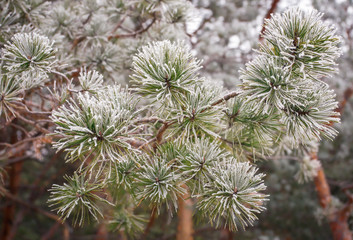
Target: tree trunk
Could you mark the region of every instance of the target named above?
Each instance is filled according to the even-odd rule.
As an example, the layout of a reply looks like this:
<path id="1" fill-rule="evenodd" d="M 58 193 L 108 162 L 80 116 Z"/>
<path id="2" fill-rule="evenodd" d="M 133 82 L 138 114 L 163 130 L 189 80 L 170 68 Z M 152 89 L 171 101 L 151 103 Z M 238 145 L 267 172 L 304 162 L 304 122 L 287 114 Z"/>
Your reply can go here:
<path id="1" fill-rule="evenodd" d="M 12 225 L 14 221 L 15 211 L 15 204 L 11 200 L 7 199 L 6 207 L 4 210 L 3 224 L 2 235 L 2 239 L 6 240 L 9 239 Z M 20 183 L 20 175 L 22 167 L 23 162 L 19 162 L 12 165 L 8 172 L 9 180 L 9 189 L 11 194 L 16 195 L 17 195 L 19 183 Z"/>
<path id="2" fill-rule="evenodd" d="M 220 236 L 220 240 L 232 240 L 233 238 L 233 234 L 228 228 L 224 228 L 226 229 L 221 230 Z"/>
<path id="3" fill-rule="evenodd" d="M 193 226 L 193 221 L 192 217 L 193 211 L 193 202 L 191 198 L 190 199 L 190 195 L 187 191 L 187 193 L 185 193 L 183 197 L 179 197 L 178 202 L 178 223 L 176 240 L 193 240 L 193 235 L 194 231 Z"/>
<path id="4" fill-rule="evenodd" d="M 104 222 L 103 222 L 99 224 L 97 233 L 96 234 L 95 240 L 107 240 L 108 238 L 108 231 Z"/>
<path id="5" fill-rule="evenodd" d="M 11 233 L 11 229 L 14 222 L 15 210 L 15 203 L 9 199 L 7 199 L 6 202 L 6 206 L 4 210 L 3 220 L 3 224 L 1 236 L 1 239 L 7 240 L 12 238 Z M 18 191 L 18 189 L 20 182 L 20 176 L 22 168 L 23 163 L 24 162 L 21 161 L 11 164 L 8 170 L 7 170 L 9 182 L 9 189 L 10 193 L 16 196 Z M 11 137 L 10 140 L 12 144 L 17 142 L 19 140 L 15 128 L 12 128 L 10 134 Z M 18 157 L 23 156 L 25 149 L 23 149 L 18 152 L 14 153 L 12 157 Z M 5 133 L 5 139 L 7 134 L 9 133 Z"/>
<path id="6" fill-rule="evenodd" d="M 349 229 L 348 222 L 347 222 L 351 206 L 349 205 L 345 207 L 334 212 L 328 216 L 328 220 L 332 234 L 334 240 L 352 240 L 352 233 Z M 319 201 L 322 208 L 325 209 L 330 206 L 332 200 L 331 195 L 330 188 L 327 182 L 324 171 L 321 166 L 317 175 L 314 179 L 314 181 Z M 317 159 L 317 153 L 313 153 L 311 157 L 312 160 Z"/>

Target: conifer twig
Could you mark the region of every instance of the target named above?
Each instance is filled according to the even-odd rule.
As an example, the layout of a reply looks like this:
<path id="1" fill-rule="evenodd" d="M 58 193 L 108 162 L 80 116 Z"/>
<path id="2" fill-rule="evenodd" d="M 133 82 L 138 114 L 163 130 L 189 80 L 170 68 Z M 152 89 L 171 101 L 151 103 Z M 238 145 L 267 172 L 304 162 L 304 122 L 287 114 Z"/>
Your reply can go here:
<path id="1" fill-rule="evenodd" d="M 227 94 L 220 99 L 212 103 L 211 106 L 214 106 L 226 101 L 227 101 L 232 98 L 236 97 L 236 96 L 240 94 L 236 91 L 234 91 L 232 92 Z"/>
<path id="2" fill-rule="evenodd" d="M 141 27 L 141 28 L 131 33 L 123 34 L 110 35 L 108 38 L 108 40 L 114 39 L 125 38 L 135 37 L 136 36 L 147 31 L 155 23 L 157 19 L 155 16 L 150 23 L 145 27 Z"/>
<path id="3" fill-rule="evenodd" d="M 265 24 L 265 20 L 270 18 L 272 13 L 274 13 L 275 10 L 280 0 L 272 0 L 271 6 L 270 8 L 267 12 L 264 18 L 263 26 L 260 33 L 259 38 L 260 43 L 263 39 L 263 35 L 266 28 Z"/>

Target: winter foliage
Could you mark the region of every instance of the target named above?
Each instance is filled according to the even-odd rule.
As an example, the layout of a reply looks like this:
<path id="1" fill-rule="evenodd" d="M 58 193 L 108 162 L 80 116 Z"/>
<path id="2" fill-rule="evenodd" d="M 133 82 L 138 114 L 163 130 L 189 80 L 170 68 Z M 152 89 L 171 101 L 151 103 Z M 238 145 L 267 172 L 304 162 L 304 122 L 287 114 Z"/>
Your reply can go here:
<path id="1" fill-rule="evenodd" d="M 190 17 L 191 2 L 182 0 L 152 1 L 119 1 L 115 0 L 89 1 L 78 8 L 80 0 L 64 4 L 56 2 L 14 1 L 13 5 L 1 3 L 3 13 L 0 18 L 1 38 L 5 40 L 1 52 L 0 114 L 8 120 L 20 116 L 17 111 L 25 109 L 29 115 L 33 113 L 26 105 L 25 98 L 36 99 L 44 90 L 50 100 L 50 113 L 40 112 L 40 116 L 49 114 L 46 134 L 53 139 L 52 146 L 57 152 L 64 152 L 66 162 L 75 168 L 72 177 L 66 176 L 63 185 L 54 184 L 50 190 L 49 204 L 63 220 L 72 219 L 72 224 L 82 226 L 89 220 L 108 222 L 114 231 L 123 231 L 132 236 L 142 232 L 147 220 L 140 212 L 147 209 L 160 213 L 166 211 L 173 217 L 178 210 L 178 201 L 190 197 L 196 204 L 195 213 L 217 228 L 227 228 L 232 232 L 252 226 L 264 210 L 269 199 L 264 181 L 266 175 L 256 167 L 256 161 L 280 154 L 291 152 L 308 153 L 314 144 L 324 138 L 332 140 L 339 133 L 332 124 L 340 121 L 335 93 L 324 80 L 337 72 L 337 60 L 341 53 L 339 46 L 341 40 L 334 27 L 322 20 L 323 15 L 315 10 L 309 11 L 293 8 L 274 15 L 265 22 L 266 30 L 253 58 L 240 70 L 239 83 L 231 92 L 201 70 L 203 61 L 195 57 L 195 52 L 204 50 L 195 48 L 190 36 L 191 44 L 176 37 L 181 32 L 188 35 L 186 22 Z M 300 183 L 312 180 L 321 166 L 320 162 L 309 159 L 306 153 L 296 177 Z M 11 23 L 16 22 L 22 9 L 36 9 L 22 12 L 33 24 L 20 27 Z M 40 131 L 45 125 L 34 125 Z M 12 36 L 9 32 L 19 32 Z M 12 14 L 8 14 L 10 5 Z"/>
<path id="2" fill-rule="evenodd" d="M 143 95 L 149 96 L 156 101 L 164 103 L 168 103 L 179 99 L 188 92 L 190 87 L 194 85 L 197 80 L 197 72 L 200 68 L 200 62 L 193 57 L 188 48 L 182 43 L 173 44 L 169 41 L 156 42 L 148 46 L 143 47 L 141 51 L 133 58 L 133 69 L 134 73 L 133 78 L 138 92 Z"/>
<path id="3" fill-rule="evenodd" d="M 144 47 L 134 56 L 132 64 L 134 73 L 132 79 L 136 93 L 151 99 L 151 107 L 163 107 L 157 114 L 165 117 L 155 139 L 148 140 L 144 135 L 132 133 L 137 129 L 133 122 L 135 106 L 133 93 L 117 89 L 111 86 L 108 90 L 99 91 L 91 97 L 88 93 L 79 93 L 76 100 L 71 100 L 68 107 L 63 106 L 53 113 L 53 120 L 58 126 L 56 132 L 64 136 L 53 146 L 68 152 L 68 160 L 82 159 L 82 164 L 89 160 L 88 170 L 95 173 L 94 179 L 98 180 L 101 173 L 105 172 L 105 182 L 109 180 L 115 164 L 126 167 L 137 173 L 132 179 L 121 176 L 116 180 L 136 187 L 128 187 L 136 201 L 148 201 L 153 207 L 165 203 L 169 210 L 177 209 L 177 199 L 187 191 L 182 184 L 188 184 L 191 193 L 198 199 L 198 209 L 217 226 L 224 225 L 233 230 L 238 230 L 238 223 L 244 228 L 257 219 L 256 214 L 266 209 L 263 205 L 267 196 L 261 192 L 265 189 L 261 174 L 256 174 L 257 170 L 248 163 L 237 162 L 231 155 L 227 155 L 217 141 L 221 141 L 226 129 L 223 119 L 225 105 L 213 104 L 223 95 L 215 88 L 208 87 L 205 79 L 198 77 L 200 62 L 191 55 L 188 48 L 182 42 L 158 41 Z M 231 126 L 226 135 L 226 144 L 249 144 L 253 153 L 265 154 L 260 147 L 266 142 L 274 142 L 283 134 L 291 136 L 293 147 L 314 139 L 319 140 L 321 135 L 333 138 L 337 132 L 330 126 L 330 122 L 337 121 L 335 95 L 326 85 L 317 78 L 323 75 L 322 69 L 334 71 L 333 64 L 327 64 L 314 56 L 307 56 L 313 61 L 304 63 L 302 58 L 315 50 L 308 50 L 315 41 L 322 44 L 319 56 L 328 55 L 334 60 L 340 54 L 337 47 L 338 39 L 332 32 L 321 34 L 326 26 L 317 20 L 313 26 L 308 23 L 321 16 L 315 12 L 307 13 L 294 9 L 277 16 L 268 25 L 272 33 L 287 37 L 283 41 L 274 42 L 271 35 L 265 33 L 265 41 L 259 51 L 259 56 L 248 64 L 241 77 L 243 83 L 238 100 L 233 102 L 235 109 L 229 118 L 233 122 L 239 122 L 249 126 L 243 127 L 238 124 Z M 165 154 L 142 153 L 140 147 L 136 150 L 130 144 L 135 136 L 144 140 L 158 145 L 164 144 L 161 136 L 163 127 L 167 132 L 164 140 L 180 147 L 180 143 L 193 146 L 193 150 L 179 151 L 173 159 L 168 159 Z M 97 72 L 81 72 L 79 79 L 84 92 L 102 82 Z M 125 162 L 122 158 L 126 154 L 135 154 L 138 160 Z M 246 119 L 239 119 L 239 111 L 246 111 L 253 116 Z M 240 138 L 246 136 L 243 141 L 234 137 L 240 133 Z M 122 171 L 116 170 L 116 176 Z M 305 68 L 306 64 L 314 66 Z M 243 109 L 236 104 L 244 105 Z M 282 49 L 290 49 L 289 53 Z"/>

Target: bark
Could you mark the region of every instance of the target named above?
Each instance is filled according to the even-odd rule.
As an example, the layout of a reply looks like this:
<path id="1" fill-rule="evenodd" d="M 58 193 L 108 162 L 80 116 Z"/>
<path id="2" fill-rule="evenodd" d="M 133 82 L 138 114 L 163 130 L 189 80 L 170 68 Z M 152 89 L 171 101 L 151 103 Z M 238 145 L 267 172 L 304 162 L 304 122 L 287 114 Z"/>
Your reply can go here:
<path id="1" fill-rule="evenodd" d="M 9 199 L 7 199 L 3 217 L 3 225 L 2 229 L 1 238 L 2 239 L 6 240 L 11 238 L 11 229 L 14 221 L 15 211 L 15 206 L 14 202 Z M 12 195 L 16 196 L 18 191 L 18 189 L 20 182 L 20 176 L 22 168 L 23 163 L 21 160 L 20 162 L 16 162 L 10 166 L 7 172 L 8 172 L 9 182 L 9 190 Z M 16 134 L 16 129 L 12 127 L 11 132 L 11 142 L 12 144 L 17 142 L 18 138 Z M 10 157 L 22 157 L 24 154 L 24 149 L 20 150 L 22 151 L 17 152 L 12 156 Z"/>
<path id="2" fill-rule="evenodd" d="M 156 207 L 153 207 L 149 221 L 143 234 L 142 239 L 146 239 L 155 221 L 156 215 L 156 211 L 157 211 Z"/>
<path id="3" fill-rule="evenodd" d="M 44 234 L 41 238 L 41 240 L 48 240 L 53 239 L 53 236 L 57 231 L 60 227 L 60 223 L 58 222 L 56 222 L 49 230 L 49 231 Z"/>
<path id="4" fill-rule="evenodd" d="M 10 238 L 10 234 L 13 222 L 14 222 L 15 210 L 15 204 L 9 199 L 7 199 L 7 204 L 6 202 L 7 207 L 4 210 L 3 224 L 2 235 L 2 239 L 6 240 Z M 20 175 L 22 167 L 23 162 L 18 162 L 14 164 L 13 164 L 10 169 L 9 168 L 8 174 L 10 177 L 10 184 L 9 189 L 11 193 L 12 194 L 16 196 L 18 191 L 18 187 L 20 182 Z"/>
<path id="5" fill-rule="evenodd" d="M 193 212 L 193 202 L 191 198 L 190 199 L 190 195 L 187 191 L 187 193 L 185 193 L 183 197 L 179 197 L 178 202 L 178 223 L 176 240 L 193 240 L 193 235 L 194 233 L 192 216 Z"/>
<path id="6" fill-rule="evenodd" d="M 104 222 L 102 222 L 101 224 L 100 222 L 98 229 L 95 240 L 107 240 L 108 238 L 108 231 Z"/>
<path id="7" fill-rule="evenodd" d="M 261 43 L 263 39 L 263 35 L 265 31 L 265 21 L 266 19 L 270 19 L 271 18 L 271 14 L 274 13 L 276 9 L 279 2 L 279 0 L 273 0 L 271 4 L 271 6 L 269 10 L 267 12 L 264 18 L 264 21 L 262 29 L 259 36 L 259 40 Z"/>
<path id="8" fill-rule="evenodd" d="M 71 239 L 70 238 L 69 228 L 67 224 L 68 223 L 66 223 L 56 215 L 50 212 L 48 212 L 30 203 L 25 201 L 10 193 L 5 188 L 0 185 L 0 193 L 6 198 L 10 200 L 14 203 L 17 203 L 40 214 L 49 218 L 55 221 L 60 223 L 63 227 L 63 230 L 62 239 L 67 240 Z M 0 239 L 4 239 L 6 238 L 2 238 Z"/>
<path id="9" fill-rule="evenodd" d="M 228 228 L 226 228 L 222 230 L 221 229 L 220 240 L 232 240 L 233 238 L 233 234 Z"/>
<path id="10" fill-rule="evenodd" d="M 336 211 L 332 213 L 328 216 L 328 220 L 332 234 L 334 240 L 352 240 L 352 233 L 349 229 L 349 226 L 347 221 L 351 210 L 352 210 L 352 199 L 350 199 L 350 202 L 343 208 Z M 321 167 L 318 172 L 317 176 L 314 179 L 314 181 L 319 201 L 320 204 L 323 209 L 327 209 L 330 205 L 332 200 L 330 189 L 323 168 Z M 311 157 L 312 160 L 317 159 L 317 154 L 313 153 Z"/>

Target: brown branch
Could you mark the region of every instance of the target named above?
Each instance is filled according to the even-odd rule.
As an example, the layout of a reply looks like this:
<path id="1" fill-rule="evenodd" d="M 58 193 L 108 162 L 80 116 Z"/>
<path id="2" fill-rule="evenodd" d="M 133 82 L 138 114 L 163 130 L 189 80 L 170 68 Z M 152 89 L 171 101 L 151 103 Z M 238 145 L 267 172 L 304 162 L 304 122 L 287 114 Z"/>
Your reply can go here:
<path id="1" fill-rule="evenodd" d="M 18 129 L 24 133 L 27 137 L 31 137 L 27 130 L 21 126 L 17 124 L 13 123 L 8 124 L 13 127 Z"/>
<path id="2" fill-rule="evenodd" d="M 126 27 L 122 25 L 119 27 L 126 32 L 130 33 L 135 32 L 133 30 L 129 29 Z"/>
<path id="3" fill-rule="evenodd" d="M 346 89 L 344 93 L 344 97 L 341 101 L 337 109 L 336 108 L 336 112 L 338 112 L 342 114 L 345 107 L 349 99 L 352 97 L 353 93 L 353 87 L 350 87 Z"/>
<path id="4" fill-rule="evenodd" d="M 68 240 L 69 238 L 69 229 L 67 225 L 56 215 L 46 211 L 36 206 L 22 200 L 18 198 L 14 195 L 8 192 L 4 187 L 0 186 L 0 191 L 2 195 L 11 200 L 28 208 L 45 216 L 63 225 L 63 238 Z"/>
<path id="5" fill-rule="evenodd" d="M 211 106 L 214 106 L 226 101 L 227 101 L 232 98 L 236 97 L 239 93 L 235 91 L 232 92 L 226 95 L 220 99 L 212 103 Z"/>
<path id="6" fill-rule="evenodd" d="M 79 37 L 74 39 L 71 49 L 69 50 L 72 51 L 76 48 L 79 43 L 83 41 L 86 37 L 84 36 Z"/>
<path id="7" fill-rule="evenodd" d="M 157 138 L 153 138 L 151 139 L 138 147 L 138 151 L 139 150 L 143 149 L 148 150 L 148 147 L 157 140 L 155 139 Z"/>
<path id="8" fill-rule="evenodd" d="M 156 136 L 156 140 L 157 144 L 160 144 L 162 142 L 163 136 L 163 135 L 165 132 L 169 127 L 170 126 L 176 122 L 165 122 L 162 126 L 158 131 Z"/>
<path id="9" fill-rule="evenodd" d="M 132 146 L 136 148 L 140 148 L 141 146 L 145 144 L 145 142 L 138 140 L 132 139 L 128 139 L 127 142 Z"/>
<path id="10" fill-rule="evenodd" d="M 97 234 L 96 232 L 95 240 L 108 240 L 108 230 L 105 223 L 103 222 L 99 224 Z"/>
<path id="11" fill-rule="evenodd" d="M 196 30 L 190 34 L 186 34 L 190 37 L 191 37 L 196 34 L 202 29 L 203 29 L 207 22 L 210 22 L 211 18 L 212 20 L 212 15 L 211 17 L 203 19 L 203 20 L 202 22 Z"/>
<path id="12" fill-rule="evenodd" d="M 115 33 L 117 30 L 118 29 L 119 29 L 124 22 L 126 18 L 128 15 L 126 12 L 123 16 L 111 32 L 111 34 Z M 108 39 L 109 41 L 109 38 Z"/>
<path id="13" fill-rule="evenodd" d="M 349 226 L 347 221 L 350 212 L 352 208 L 352 203 L 353 199 L 352 198 L 347 206 L 337 211 L 332 213 L 328 216 L 328 220 L 333 237 L 334 240 L 352 240 L 352 233 L 349 229 Z M 318 171 L 317 175 L 314 179 L 315 186 L 317 193 L 320 205 L 324 209 L 329 208 L 332 201 L 332 198 L 330 190 L 324 171 L 322 167 Z M 313 160 L 318 160 L 316 153 L 312 153 L 311 158 Z"/>
<path id="14" fill-rule="evenodd" d="M 223 230 L 221 229 L 217 229 L 213 227 L 209 226 L 204 227 L 200 228 L 194 230 L 193 236 L 200 235 L 206 232 L 214 232 Z M 175 239 L 176 235 L 176 233 L 172 233 L 172 234 L 165 236 L 162 237 L 158 240 L 162 240 Z"/>
<path id="15" fill-rule="evenodd" d="M 186 185 L 182 186 L 186 189 L 186 193 L 182 196 L 178 197 L 178 225 L 177 229 L 176 240 L 193 240 L 194 229 L 193 228 L 193 221 L 192 217 L 193 213 L 193 202 L 191 198 L 190 197 L 190 193 L 188 193 Z"/>
<path id="16" fill-rule="evenodd" d="M 154 206 L 152 210 L 151 215 L 149 219 L 149 221 L 146 227 L 142 237 L 141 239 L 146 239 L 146 238 L 152 227 L 155 221 L 156 215 L 157 210 L 155 206 Z"/>
<path id="17" fill-rule="evenodd" d="M 13 225 L 15 210 L 16 212 L 15 206 L 11 200 L 7 198 L 6 205 L 7 205 L 5 209 L 4 208 L 3 221 L 3 226 L 1 234 L 1 238 L 7 240 L 11 239 L 11 229 Z M 15 197 L 18 191 L 20 182 L 20 178 L 22 170 L 23 163 L 21 162 L 16 162 L 15 164 L 11 165 L 9 169 L 6 171 L 8 172 L 9 186 L 10 194 L 14 195 Z M 18 137 L 16 133 L 16 130 L 13 128 L 11 132 L 11 137 L 10 142 L 14 144 L 17 140 L 18 142 Z M 26 148 L 22 148 L 18 151 L 14 152 L 13 156 L 17 157 L 20 157 L 24 155 Z M 18 120 L 14 120 L 16 124 L 16 122 Z"/>
<path id="18" fill-rule="evenodd" d="M 39 115 L 43 115 L 47 116 L 52 114 L 51 112 L 37 111 L 31 111 L 24 103 L 20 102 L 14 102 L 15 105 L 18 105 L 22 107 L 19 109 L 24 109 L 27 113 L 38 116 Z"/>
<path id="19" fill-rule="evenodd" d="M 164 124 L 165 122 L 166 121 L 157 117 L 150 117 L 148 118 L 144 118 L 134 121 L 133 124 L 135 125 L 147 123 L 152 123 L 154 124 L 158 122 L 159 123 Z"/>
<path id="20" fill-rule="evenodd" d="M 225 229 L 222 229 L 220 234 L 221 236 L 220 235 L 220 240 L 232 240 L 233 238 L 233 232 L 232 232 L 227 228 L 223 228 Z"/>
<path id="21" fill-rule="evenodd" d="M 270 19 L 271 18 L 271 14 L 274 13 L 275 10 L 279 2 L 279 0 L 273 0 L 270 8 L 267 12 L 264 18 L 263 25 L 262 29 L 259 36 L 259 41 L 261 42 L 263 39 L 263 35 L 265 31 L 266 27 L 265 26 L 266 19 Z"/>
<path id="22" fill-rule="evenodd" d="M 0 146 L 4 146 L 10 148 L 14 148 L 24 143 L 30 142 L 34 142 L 33 141 L 47 138 L 46 136 L 40 135 L 41 136 L 33 137 L 26 138 L 17 142 L 13 144 L 6 143 L 0 142 Z"/>
<path id="23" fill-rule="evenodd" d="M 29 124 L 33 126 L 43 133 L 48 134 L 46 133 L 50 133 L 51 132 L 46 129 L 42 127 L 37 123 L 34 121 L 28 119 L 24 117 L 20 114 L 17 111 L 16 113 L 16 118 L 17 118 L 23 121 L 24 122 Z"/>
<path id="24" fill-rule="evenodd" d="M 112 35 L 108 37 L 108 40 L 111 40 L 113 38 L 117 39 L 120 38 L 127 38 L 134 37 L 140 34 L 145 32 L 156 22 L 157 18 L 155 16 L 150 23 L 145 27 L 141 27 L 141 28 L 131 33 L 126 34 L 122 34 Z"/>
<path id="25" fill-rule="evenodd" d="M 41 240 L 49 240 L 54 238 L 52 237 L 56 231 L 57 231 L 60 226 L 60 224 L 61 223 L 57 222 L 41 237 Z"/>
<path id="26" fill-rule="evenodd" d="M 0 164 L 0 167 L 5 167 L 5 166 L 20 162 L 30 157 L 29 155 L 22 155 L 24 156 L 20 156 L 9 159 L 3 163 Z"/>

